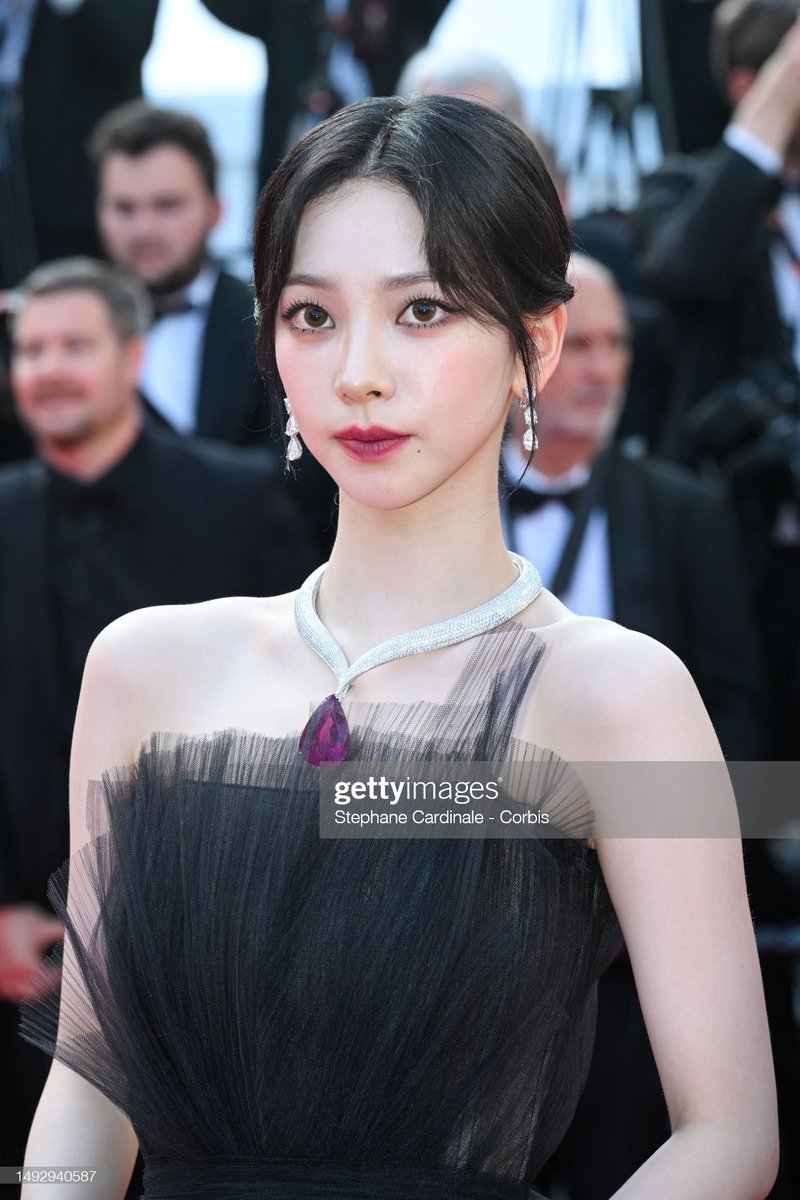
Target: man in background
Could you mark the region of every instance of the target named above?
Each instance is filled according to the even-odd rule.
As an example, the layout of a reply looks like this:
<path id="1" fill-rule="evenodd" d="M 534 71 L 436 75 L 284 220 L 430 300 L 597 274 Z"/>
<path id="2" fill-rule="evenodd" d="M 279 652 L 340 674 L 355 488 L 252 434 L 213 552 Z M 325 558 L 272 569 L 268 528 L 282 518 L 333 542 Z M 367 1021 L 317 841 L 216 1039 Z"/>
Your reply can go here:
<path id="1" fill-rule="evenodd" d="M 664 451 L 727 474 L 737 511 L 748 573 L 755 583 L 757 615 L 767 651 L 772 696 L 773 758 L 794 760 L 800 756 L 800 360 L 800 32 L 798 0 L 724 0 L 714 11 L 711 52 L 717 78 L 733 111 L 720 143 L 707 152 L 669 158 L 646 184 L 636 222 L 637 263 L 643 279 L 668 310 L 673 332 L 674 386 L 659 442 Z"/>
<path id="2" fill-rule="evenodd" d="M 108 258 L 137 277 L 149 292 L 156 319 L 146 337 L 139 388 L 165 423 L 180 434 L 194 433 L 238 444 L 264 441 L 270 420 L 254 357 L 255 326 L 252 293 L 245 284 L 220 269 L 209 254 L 208 239 L 222 212 L 216 189 L 216 160 L 204 126 L 188 114 L 135 101 L 108 114 L 94 130 L 89 145 L 98 180 L 98 227 Z"/>
<path id="3" fill-rule="evenodd" d="M 263 453 L 278 462 L 285 450 L 256 367 L 254 301 L 250 287 L 220 269 L 210 256 L 207 239 L 220 217 L 221 205 L 216 193 L 216 161 L 206 130 L 192 115 L 136 102 L 108 114 L 95 131 L 89 145 L 98 176 L 98 226 L 108 257 L 135 275 L 147 289 L 157 318 L 147 334 L 139 386 L 148 405 L 167 426 L 180 435 L 196 434 L 235 444 L 259 444 Z M 329 553 L 335 530 L 334 484 L 318 464 L 311 458 L 282 483 L 291 501 L 301 512 L 323 558 Z"/>
<path id="4" fill-rule="evenodd" d="M 0 1052 L 4 1065 L 4 1085 L 0 1093 L 0 1164 L 21 1164 L 28 1129 L 48 1065 L 47 1058 L 18 1038 L 16 1007 L 49 945 L 61 935 L 45 901 L 47 879 L 68 854 L 68 762 L 72 726 L 85 659 L 92 641 L 107 624 L 132 609 L 152 605 L 198 602 L 229 595 L 268 595 L 294 589 L 317 563 L 307 537 L 264 453 L 175 436 L 144 420 L 137 385 L 149 315 L 148 297 L 138 284 L 113 268 L 86 258 L 56 262 L 38 269 L 24 282 L 14 332 L 12 381 L 19 417 L 34 441 L 35 458 L 0 470 L 0 814 Z"/>
<path id="5" fill-rule="evenodd" d="M 797 390 L 800 361 L 800 295 L 796 271 L 800 249 L 800 197 L 795 190 L 800 166 L 800 32 L 798 0 L 723 0 L 713 14 L 711 54 L 717 82 L 733 113 L 719 143 L 710 150 L 688 155 L 670 155 L 645 184 L 634 227 L 637 270 L 649 290 L 666 305 L 672 322 L 676 364 L 673 394 L 661 436 L 662 452 L 690 458 L 701 448 L 687 443 L 686 415 L 720 385 L 730 384 L 733 418 L 735 383 L 746 380 L 758 391 Z"/>
<path id="6" fill-rule="evenodd" d="M 505 500 L 509 545 L 537 563 L 545 583 L 577 614 L 608 618 L 661 641 L 680 657 L 694 678 L 728 760 L 749 760 L 764 757 L 766 741 L 760 647 L 738 550 L 736 528 L 724 491 L 681 467 L 644 454 L 635 443 L 612 441 L 622 408 L 630 362 L 630 327 L 612 274 L 595 261 L 575 255 L 570 278 L 577 291 L 569 306 L 562 357 L 537 406 L 539 447 L 529 467 L 522 446 L 522 410 L 516 407 L 503 456 L 506 485 L 519 485 Z M 670 1134 L 668 1118 L 629 965 L 626 959 L 613 964 L 599 984 L 599 1017 L 593 1064 L 573 1124 L 540 1186 L 547 1194 L 556 1176 L 565 1180 L 571 1200 L 608 1200 Z M 790 922 L 797 912 L 790 888 L 761 842 L 746 845 L 746 862 L 755 918 L 759 923 Z M 797 1028 L 790 1015 L 791 979 L 786 963 L 763 961 L 776 1056 L 797 1045 Z M 791 1091 L 782 1091 L 782 1117 L 787 1135 L 792 1121 Z"/>

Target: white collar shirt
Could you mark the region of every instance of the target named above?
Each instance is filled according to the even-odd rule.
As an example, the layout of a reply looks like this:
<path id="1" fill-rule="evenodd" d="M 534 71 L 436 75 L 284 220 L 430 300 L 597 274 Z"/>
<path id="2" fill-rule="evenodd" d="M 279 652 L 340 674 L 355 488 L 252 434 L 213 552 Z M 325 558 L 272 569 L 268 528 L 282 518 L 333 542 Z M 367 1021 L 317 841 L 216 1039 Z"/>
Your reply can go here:
<path id="1" fill-rule="evenodd" d="M 218 267 L 207 263 L 185 290 L 184 297 L 189 309 L 162 315 L 154 322 L 146 337 L 144 358 L 139 386 L 147 399 L 172 428 L 182 434 L 192 434 L 197 428 L 197 413 L 204 341 L 209 309 L 219 276 Z"/>
<path id="2" fill-rule="evenodd" d="M 531 466 L 524 472 L 526 459 L 515 446 L 506 443 L 502 452 L 507 486 L 513 487 L 522 474 L 519 487 L 553 494 L 553 502 L 546 503 L 532 513 L 504 515 L 506 538 L 511 548 L 535 564 L 547 588 L 552 587 L 573 523 L 573 513 L 557 499 L 558 494 L 586 485 L 592 470 L 587 464 L 578 464 L 560 476 L 546 476 Z M 613 619 L 613 601 L 610 564 L 607 513 L 598 506 L 590 512 L 568 587 L 560 598 L 571 611 L 579 615 Z"/>

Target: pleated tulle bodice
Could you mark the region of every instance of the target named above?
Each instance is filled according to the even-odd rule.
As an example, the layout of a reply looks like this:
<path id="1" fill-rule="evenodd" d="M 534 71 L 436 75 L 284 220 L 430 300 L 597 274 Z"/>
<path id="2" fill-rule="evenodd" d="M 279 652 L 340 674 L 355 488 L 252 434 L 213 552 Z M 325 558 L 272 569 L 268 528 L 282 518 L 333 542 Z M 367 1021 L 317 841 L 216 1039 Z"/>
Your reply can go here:
<path id="1" fill-rule="evenodd" d="M 202 736 L 154 733 L 133 767 L 108 771 L 94 797 L 96 837 L 70 861 L 70 904 L 66 911 L 66 867 L 52 880 L 52 900 L 65 919 L 77 969 L 64 981 L 60 1031 L 57 996 L 24 1007 L 23 1034 L 87 1078 L 130 1116 L 149 1166 L 148 1195 L 361 1196 L 353 1180 L 366 1171 L 375 1196 L 520 1196 L 566 1130 L 585 1076 L 593 1040 L 596 979 L 619 948 L 620 934 L 594 853 L 582 838 L 325 840 L 320 838 L 318 771 L 298 758 L 296 737 L 273 738 L 239 729 Z M 538 635 L 513 624 L 482 637 L 444 704 L 351 704 L 352 759 L 406 762 L 514 759 L 541 765 L 567 816 L 585 805 L 553 756 L 512 736 L 514 721 L 542 654 Z M 298 1172 L 316 1171 L 329 1190 L 286 1190 Z M 281 1193 L 252 1180 L 253 1169 L 284 1177 Z M 418 1190 L 396 1190 L 411 1172 Z M 378 1192 L 371 1171 L 386 1177 Z"/>

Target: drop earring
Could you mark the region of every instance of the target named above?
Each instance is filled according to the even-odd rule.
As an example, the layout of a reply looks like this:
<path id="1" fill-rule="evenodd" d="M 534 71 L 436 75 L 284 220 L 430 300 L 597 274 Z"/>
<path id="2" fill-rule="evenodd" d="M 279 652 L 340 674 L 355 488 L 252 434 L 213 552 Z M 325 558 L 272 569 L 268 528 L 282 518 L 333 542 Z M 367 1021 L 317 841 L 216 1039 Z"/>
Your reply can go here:
<path id="1" fill-rule="evenodd" d="M 526 386 L 523 390 L 523 395 L 520 399 L 520 405 L 523 410 L 526 428 L 523 437 L 523 446 L 525 451 L 529 453 L 534 452 L 538 449 L 538 440 L 535 430 L 538 419 L 537 413 L 533 405 L 536 399 L 536 388 L 532 388 L 532 394 Z"/>
<path id="2" fill-rule="evenodd" d="M 301 457 L 303 450 L 302 445 L 299 439 L 299 431 L 296 420 L 292 412 L 291 405 L 288 397 L 284 397 L 284 403 L 288 417 L 285 432 L 289 440 L 286 452 L 286 457 L 287 463 L 296 461 Z"/>

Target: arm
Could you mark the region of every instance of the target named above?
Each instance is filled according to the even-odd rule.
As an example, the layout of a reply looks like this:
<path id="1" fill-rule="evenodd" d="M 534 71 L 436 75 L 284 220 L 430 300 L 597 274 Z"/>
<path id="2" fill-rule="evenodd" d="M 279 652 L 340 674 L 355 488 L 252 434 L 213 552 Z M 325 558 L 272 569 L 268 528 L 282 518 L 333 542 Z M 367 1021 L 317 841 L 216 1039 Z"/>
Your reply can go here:
<path id="1" fill-rule="evenodd" d="M 603 837 L 603 819 L 618 799 L 613 772 L 600 771 L 590 792 L 598 818 L 597 846 L 603 873 L 623 931 L 672 1126 L 671 1137 L 614 1196 L 618 1200 L 761 1200 L 769 1192 L 777 1167 L 777 1118 L 771 1053 L 759 969 L 744 879 L 740 843 L 734 838 Z M 566 696 L 572 714 L 571 759 L 575 762 L 646 762 L 651 779 L 659 781 L 657 763 L 720 763 L 719 746 L 693 684 L 679 660 L 655 641 L 611 627 L 575 657 Z M 727 788 L 722 797 L 728 809 L 735 803 Z M 707 804 L 707 795 L 698 794 L 694 808 Z M 587 653 L 598 669 L 586 671 Z"/>
<path id="2" fill-rule="evenodd" d="M 22 1188 L 22 1200 L 45 1200 L 66 1195 L 111 1200 L 125 1195 L 137 1151 L 137 1140 L 125 1115 L 91 1084 L 60 1061 L 54 1061 L 37 1108 L 28 1141 L 25 1167 L 85 1167 L 98 1171 L 94 1184 L 30 1184 Z M 125 666 L 131 659 L 131 648 L 126 648 L 117 623 L 97 639 L 88 658 L 76 720 L 72 751 L 70 789 L 70 838 L 72 855 L 89 842 L 91 834 L 86 817 L 87 782 L 100 776 L 109 763 L 131 761 L 135 749 L 130 736 L 130 695 L 124 686 Z M 62 996 L 69 993 L 71 958 L 68 945 L 65 949 Z"/>
<path id="3" fill-rule="evenodd" d="M 741 154 L 722 143 L 701 162 L 671 159 L 646 181 L 632 230 L 637 267 L 643 281 L 658 299 L 676 303 L 729 303 L 735 298 L 741 284 L 742 270 L 749 268 L 748 254 L 778 196 L 778 182 Z"/>
<path id="4" fill-rule="evenodd" d="M 742 267 L 767 215 L 778 199 L 778 181 L 747 155 L 722 144 L 705 160 L 668 163 L 647 182 L 634 228 L 639 271 L 656 296 L 678 302 L 711 301 L 725 303 L 733 300 L 740 283 Z M 800 116 L 800 23 L 795 23 L 752 81 L 733 114 L 731 126 L 760 143 L 775 159 L 775 169 L 798 153 L 794 144 Z"/>

